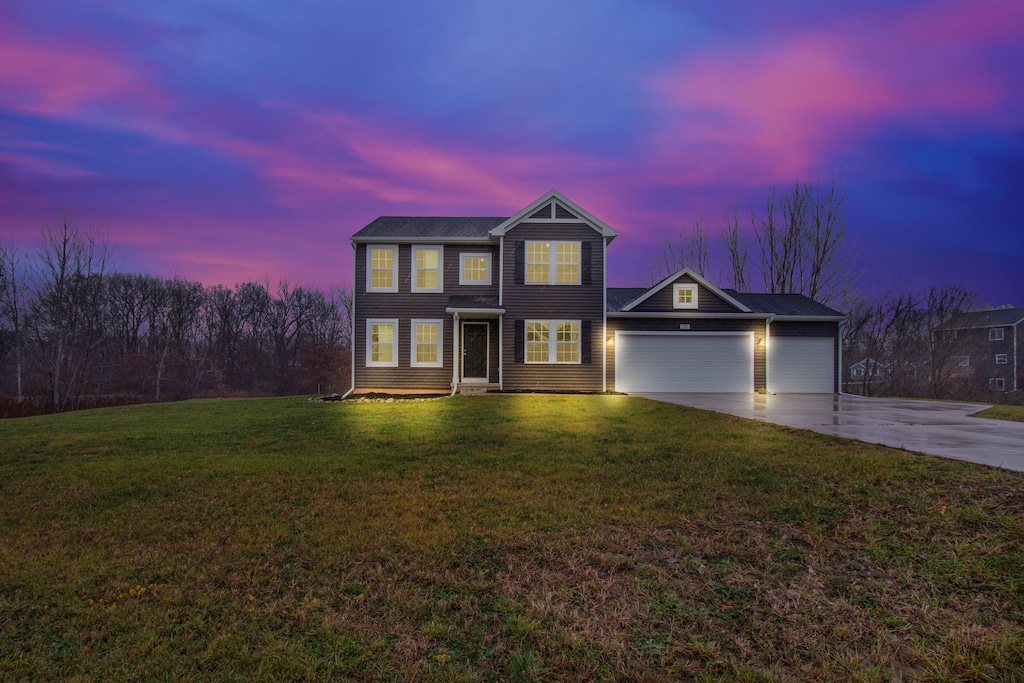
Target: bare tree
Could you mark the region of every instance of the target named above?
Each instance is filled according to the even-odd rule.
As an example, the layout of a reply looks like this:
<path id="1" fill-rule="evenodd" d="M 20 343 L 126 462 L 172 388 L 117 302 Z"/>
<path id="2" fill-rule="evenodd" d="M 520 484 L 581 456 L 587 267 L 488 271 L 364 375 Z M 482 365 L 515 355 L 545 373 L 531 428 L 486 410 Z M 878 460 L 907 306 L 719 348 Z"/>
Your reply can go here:
<path id="1" fill-rule="evenodd" d="M 6 320 L 10 328 L 15 357 L 16 395 L 17 400 L 20 404 L 24 399 L 24 326 L 23 317 L 25 313 L 25 289 L 23 284 L 24 268 L 25 264 L 21 253 L 15 244 L 9 246 L 0 244 L 0 319 Z"/>
<path id="2" fill-rule="evenodd" d="M 971 310 L 976 300 L 976 294 L 958 285 L 946 285 L 931 288 L 926 296 L 924 313 L 927 329 L 927 341 L 930 360 L 931 390 L 934 398 L 948 397 L 953 389 L 952 382 L 957 371 L 957 365 L 953 362 L 952 355 L 960 348 L 956 338 L 955 321 L 962 314 Z"/>
<path id="3" fill-rule="evenodd" d="M 33 313 L 35 341 L 44 355 L 48 381 L 51 410 L 64 411 L 70 398 L 80 395 L 89 369 L 88 364 L 92 350 L 102 339 L 104 332 L 101 325 L 102 313 L 100 309 L 103 279 L 109 257 L 108 244 L 93 231 L 81 233 L 70 211 L 66 208 L 59 210 L 55 225 L 45 225 L 42 231 L 43 246 L 33 272 L 34 288 Z"/>
<path id="4" fill-rule="evenodd" d="M 732 287 L 742 292 L 749 291 L 749 245 L 747 240 L 740 230 L 738 207 L 733 206 L 731 210 L 725 213 L 722 233 L 732 278 Z"/>

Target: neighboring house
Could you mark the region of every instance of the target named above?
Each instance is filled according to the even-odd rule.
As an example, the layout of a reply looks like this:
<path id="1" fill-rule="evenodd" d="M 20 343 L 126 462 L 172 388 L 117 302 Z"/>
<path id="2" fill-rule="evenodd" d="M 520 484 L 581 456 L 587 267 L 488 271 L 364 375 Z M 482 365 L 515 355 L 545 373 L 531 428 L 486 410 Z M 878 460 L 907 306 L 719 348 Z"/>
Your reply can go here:
<path id="1" fill-rule="evenodd" d="M 947 344 L 953 350 L 946 363 L 957 368 L 963 374 L 969 373 L 974 380 L 993 391 L 1016 391 L 1024 386 L 1024 370 L 1020 356 L 1021 336 L 1024 332 L 1024 308 L 1013 308 L 1008 307 L 960 314 L 950 326 L 955 335 Z"/>
<path id="2" fill-rule="evenodd" d="M 353 235 L 355 283 L 354 298 L 353 391 L 454 391 L 465 385 L 510 391 L 523 390 L 584 391 L 837 392 L 841 314 L 802 295 L 747 294 L 719 288 L 685 267 L 650 288 L 606 288 L 606 247 L 617 235 L 616 231 L 556 191 L 551 191 L 511 217 L 380 217 Z"/>
<path id="3" fill-rule="evenodd" d="M 883 361 L 878 361 L 872 358 L 865 358 L 849 366 L 849 379 L 855 382 L 872 381 L 880 381 L 886 379 L 890 373 L 891 364 Z"/>

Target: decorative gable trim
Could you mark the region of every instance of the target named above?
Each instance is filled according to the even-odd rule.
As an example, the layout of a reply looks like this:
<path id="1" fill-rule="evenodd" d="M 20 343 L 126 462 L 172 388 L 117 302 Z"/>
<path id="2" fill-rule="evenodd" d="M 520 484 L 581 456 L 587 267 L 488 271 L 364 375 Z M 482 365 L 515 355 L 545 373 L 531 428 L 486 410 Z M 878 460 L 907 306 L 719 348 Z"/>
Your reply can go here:
<path id="1" fill-rule="evenodd" d="M 518 224 L 525 221 L 549 223 L 555 224 L 562 223 L 574 223 L 583 222 L 610 241 L 618 234 L 615 230 L 567 198 L 556 190 L 552 190 L 547 193 L 490 231 L 491 237 L 501 237 Z"/>
<path id="2" fill-rule="evenodd" d="M 686 267 L 667 277 L 640 296 L 621 308 L 621 312 L 628 312 L 660 291 L 672 284 L 680 277 L 687 276 L 710 291 L 716 296 L 728 303 L 739 311 L 745 313 L 752 313 L 751 309 L 736 300 L 695 272 Z"/>

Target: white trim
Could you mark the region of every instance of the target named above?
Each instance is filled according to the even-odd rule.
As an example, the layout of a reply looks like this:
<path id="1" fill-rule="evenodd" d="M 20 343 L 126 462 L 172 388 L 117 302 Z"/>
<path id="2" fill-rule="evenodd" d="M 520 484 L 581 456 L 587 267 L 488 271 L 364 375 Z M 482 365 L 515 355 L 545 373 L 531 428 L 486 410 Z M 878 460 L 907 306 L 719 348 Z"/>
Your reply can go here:
<path id="1" fill-rule="evenodd" d="M 673 309 L 699 309 L 698 300 L 699 288 L 697 284 L 685 283 L 674 283 L 672 293 L 672 303 Z M 681 302 L 679 294 L 683 291 L 689 291 L 691 294 L 691 300 L 689 303 Z"/>
<path id="2" fill-rule="evenodd" d="M 501 308 L 466 308 L 448 307 L 444 311 L 449 314 L 462 313 L 472 315 L 479 317 L 495 318 L 500 316 L 505 313 L 505 309 Z"/>
<path id="3" fill-rule="evenodd" d="M 1007 365 L 1009 361 L 1007 353 L 1003 353 L 1001 354 L 995 354 L 995 364 L 1000 365 Z M 1002 358 L 1002 360 L 999 359 Z"/>
<path id="4" fill-rule="evenodd" d="M 453 394 L 457 390 L 461 368 L 460 343 L 461 343 L 460 334 L 460 317 L 457 311 L 453 315 L 453 345 L 452 349 L 453 357 L 453 369 L 452 382 Z"/>
<path id="5" fill-rule="evenodd" d="M 524 364 L 531 365 L 582 365 L 582 340 L 583 330 L 582 321 L 577 319 L 526 319 L 523 326 L 524 332 L 523 346 L 524 354 Z M 529 361 L 529 353 L 528 328 L 530 323 L 544 323 L 548 325 L 548 361 Z M 577 348 L 577 361 L 557 361 L 558 354 L 557 327 L 559 323 L 575 323 L 577 327 L 577 339 L 575 343 Z"/>
<path id="6" fill-rule="evenodd" d="M 779 320 L 779 317 L 769 313 L 720 313 L 669 311 L 643 312 L 608 312 L 607 316 L 613 318 L 647 318 L 670 319 L 725 319 L 758 320 L 768 319 Z"/>
<path id="7" fill-rule="evenodd" d="M 602 240 L 602 290 L 603 294 L 602 315 L 602 333 L 600 338 L 600 342 L 602 350 L 602 391 L 607 392 L 607 288 L 607 270 L 605 266 L 606 260 L 607 244 L 608 240 Z"/>
<path id="8" fill-rule="evenodd" d="M 1001 327 L 990 327 L 988 336 L 990 341 L 1003 341 L 1005 338 L 1005 330 Z"/>
<path id="9" fill-rule="evenodd" d="M 459 284 L 465 286 L 487 286 L 491 285 L 493 279 L 492 258 L 492 253 L 476 252 L 459 252 Z M 481 258 L 485 259 L 485 278 L 478 280 L 470 280 L 465 277 L 465 258 Z"/>
<path id="10" fill-rule="evenodd" d="M 417 244 L 412 246 L 410 288 L 412 293 L 439 293 L 443 292 L 444 276 L 444 245 L 421 245 Z M 417 263 L 417 256 L 419 251 L 436 251 L 438 255 L 437 278 L 437 287 L 419 287 L 417 284 L 417 278 L 419 270 Z M 424 271 L 434 270 L 425 268 Z"/>
<path id="11" fill-rule="evenodd" d="M 667 277 L 638 297 L 621 308 L 622 313 L 630 311 L 635 307 L 684 275 L 689 277 L 695 282 L 701 285 L 740 311 L 746 313 L 752 313 L 751 309 L 736 300 L 689 268 L 684 268 Z"/>
<path id="12" fill-rule="evenodd" d="M 990 390 L 1005 391 L 1005 379 L 1001 377 L 996 378 L 989 378 L 988 382 Z"/>
<path id="13" fill-rule="evenodd" d="M 461 323 L 463 327 L 462 342 L 461 352 L 462 350 L 461 360 L 464 361 L 465 355 L 465 350 L 464 345 L 466 336 L 464 328 L 468 325 L 483 325 L 486 333 L 485 342 L 485 349 L 486 357 L 484 377 L 476 377 L 466 378 L 465 373 L 464 362 L 460 363 L 460 381 L 464 383 L 489 383 L 490 357 L 489 359 L 490 347 L 490 323 L 476 320 L 465 320 Z"/>
<path id="14" fill-rule="evenodd" d="M 841 322 L 846 320 L 848 316 L 842 315 L 782 315 L 772 314 L 773 321 L 814 322 Z"/>
<path id="15" fill-rule="evenodd" d="M 410 367 L 443 367 L 443 320 L 439 319 L 412 319 L 410 322 Z M 416 327 L 420 324 L 437 324 L 437 340 L 435 344 L 437 361 L 430 363 L 422 363 L 417 361 L 417 331 Z"/>
<path id="16" fill-rule="evenodd" d="M 393 244 L 374 244 L 366 247 L 365 254 L 366 277 L 365 290 L 368 293 L 381 292 L 398 292 L 398 280 L 399 250 L 397 245 Z M 372 266 L 372 253 L 374 249 L 385 250 L 390 250 L 392 254 L 392 285 L 388 287 L 373 288 L 371 284 L 373 271 Z"/>
<path id="17" fill-rule="evenodd" d="M 460 237 L 456 238 L 421 236 L 405 237 L 390 236 L 386 237 L 356 237 L 350 238 L 350 243 L 354 246 L 358 244 L 376 244 L 381 240 L 386 240 L 386 244 L 442 244 L 450 246 L 455 245 L 471 245 L 475 246 L 493 244 L 494 240 L 490 237 Z"/>
<path id="18" fill-rule="evenodd" d="M 366 321 L 365 341 L 366 345 L 365 354 L 365 361 L 366 367 L 398 367 L 399 346 L 398 342 L 399 334 L 399 319 L 391 319 L 368 318 Z M 390 342 L 392 349 L 392 361 L 388 362 L 376 362 L 371 360 L 372 356 L 372 340 L 371 336 L 372 328 L 374 324 L 381 325 L 392 324 L 392 341 Z"/>
<path id="19" fill-rule="evenodd" d="M 566 209 L 575 214 L 583 221 L 606 238 L 613 239 L 618 233 L 612 228 L 557 191 L 553 189 L 490 231 L 491 235 L 495 237 L 503 236 L 511 229 L 521 222 L 527 221 L 531 215 L 537 211 L 546 203 L 556 200 L 563 205 Z M 572 222 L 568 220 L 561 220 L 557 223 L 567 224 Z M 548 219 L 555 223 L 555 219 Z"/>
<path id="20" fill-rule="evenodd" d="M 498 319 L 498 390 L 503 391 L 503 316 L 499 316 Z"/>

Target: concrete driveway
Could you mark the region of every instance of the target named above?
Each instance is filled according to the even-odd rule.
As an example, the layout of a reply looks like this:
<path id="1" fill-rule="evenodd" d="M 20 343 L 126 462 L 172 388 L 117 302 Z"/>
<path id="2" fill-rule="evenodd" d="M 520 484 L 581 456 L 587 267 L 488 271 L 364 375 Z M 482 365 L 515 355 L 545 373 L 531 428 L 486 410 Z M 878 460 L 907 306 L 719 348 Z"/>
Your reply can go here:
<path id="1" fill-rule="evenodd" d="M 648 398 L 842 437 L 1024 472 L 1024 423 L 968 417 L 987 406 L 913 400 L 870 398 L 849 395 L 813 394 L 779 394 L 775 395 L 676 393 L 635 394 Z"/>

